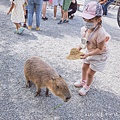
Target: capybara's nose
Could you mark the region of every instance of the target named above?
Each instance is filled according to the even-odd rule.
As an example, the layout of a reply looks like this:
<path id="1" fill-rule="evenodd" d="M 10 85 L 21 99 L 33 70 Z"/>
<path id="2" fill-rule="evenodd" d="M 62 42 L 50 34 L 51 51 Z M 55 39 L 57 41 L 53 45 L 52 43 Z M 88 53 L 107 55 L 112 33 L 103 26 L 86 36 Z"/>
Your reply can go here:
<path id="1" fill-rule="evenodd" d="M 66 98 L 66 102 L 70 100 L 71 96 L 67 97 Z"/>

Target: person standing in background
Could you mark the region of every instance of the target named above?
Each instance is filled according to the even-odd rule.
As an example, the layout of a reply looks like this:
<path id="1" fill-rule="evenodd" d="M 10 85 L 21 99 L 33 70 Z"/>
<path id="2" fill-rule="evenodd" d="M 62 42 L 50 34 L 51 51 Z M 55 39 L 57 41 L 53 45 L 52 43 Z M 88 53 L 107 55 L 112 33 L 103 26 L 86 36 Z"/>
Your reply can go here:
<path id="1" fill-rule="evenodd" d="M 46 15 L 47 4 L 49 0 L 43 0 L 42 9 L 42 18 L 44 21 L 49 19 L 47 18 Z"/>
<path id="2" fill-rule="evenodd" d="M 63 0 L 53 0 L 54 11 L 54 15 L 53 19 L 56 19 L 57 8 L 58 4 L 61 8 L 61 19 L 63 16 L 63 9 L 62 8 L 63 4 Z"/>
<path id="3" fill-rule="evenodd" d="M 102 4 L 103 11 L 103 15 L 107 15 L 108 11 L 108 6 L 113 2 L 115 1 L 113 0 L 109 0 L 104 4 Z"/>
<path id="4" fill-rule="evenodd" d="M 10 14 L 11 11 L 11 20 L 16 26 L 16 30 L 15 28 L 14 33 L 21 34 L 23 33 L 24 29 L 22 28 L 20 23 L 25 21 L 24 14 L 26 14 L 24 9 L 24 5 L 25 1 L 23 0 L 10 0 L 11 2 L 11 6 L 7 14 L 7 15 Z"/>
<path id="5" fill-rule="evenodd" d="M 28 29 L 31 30 L 32 28 L 33 18 L 34 10 L 36 14 L 36 30 L 39 31 L 40 29 L 40 23 L 42 10 L 42 6 L 43 0 L 28 0 Z"/>
<path id="6" fill-rule="evenodd" d="M 25 21 L 23 25 L 23 27 L 27 27 L 26 22 L 27 24 L 28 12 L 28 0 L 25 0 L 24 6 L 25 12 L 26 13 L 25 16 Z"/>
<path id="7" fill-rule="evenodd" d="M 102 5 L 106 3 L 108 1 L 106 0 L 98 0 L 98 2 Z"/>
<path id="8" fill-rule="evenodd" d="M 68 10 L 72 0 L 63 0 L 63 15 L 62 19 L 58 22 L 58 24 L 67 23 L 69 22 L 68 17 Z"/>

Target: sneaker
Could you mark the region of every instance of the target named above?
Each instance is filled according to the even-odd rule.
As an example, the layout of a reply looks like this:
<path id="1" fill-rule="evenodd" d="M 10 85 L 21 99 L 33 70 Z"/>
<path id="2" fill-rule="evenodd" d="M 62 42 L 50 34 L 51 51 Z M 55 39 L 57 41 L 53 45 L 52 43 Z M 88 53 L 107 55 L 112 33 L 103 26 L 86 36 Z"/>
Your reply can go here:
<path id="1" fill-rule="evenodd" d="M 68 23 L 70 21 L 68 20 L 64 20 L 63 23 Z"/>
<path id="2" fill-rule="evenodd" d="M 15 28 L 14 33 L 15 35 L 17 33 L 18 35 L 18 30 L 16 29 Z"/>
<path id="3" fill-rule="evenodd" d="M 80 80 L 76 82 L 75 81 L 74 86 L 80 88 L 78 87 L 82 87 L 86 84 L 86 80 L 82 80 L 81 82 Z"/>
<path id="4" fill-rule="evenodd" d="M 82 96 L 85 96 L 89 90 L 91 88 L 89 86 L 85 85 L 84 84 L 83 88 L 80 89 L 78 93 Z"/>
<path id="5" fill-rule="evenodd" d="M 49 19 L 46 17 L 42 17 L 42 18 L 44 21 Z"/>
<path id="6" fill-rule="evenodd" d="M 32 30 L 32 27 L 30 26 L 28 26 L 28 30 Z"/>
<path id="7" fill-rule="evenodd" d="M 58 24 L 62 24 L 63 22 L 61 19 L 58 23 Z"/>
<path id="8" fill-rule="evenodd" d="M 18 30 L 18 34 L 22 34 L 24 30 L 21 26 Z"/>
<path id="9" fill-rule="evenodd" d="M 40 29 L 40 27 L 36 27 L 36 31 L 39 31 Z"/>

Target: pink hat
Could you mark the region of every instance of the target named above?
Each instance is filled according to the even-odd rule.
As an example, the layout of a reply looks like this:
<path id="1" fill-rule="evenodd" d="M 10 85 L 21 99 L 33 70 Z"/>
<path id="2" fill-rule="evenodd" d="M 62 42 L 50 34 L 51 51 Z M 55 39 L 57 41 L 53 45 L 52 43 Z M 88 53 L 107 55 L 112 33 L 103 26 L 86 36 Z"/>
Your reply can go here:
<path id="1" fill-rule="evenodd" d="M 98 3 L 94 1 L 92 1 L 88 3 L 85 7 L 83 11 L 84 12 L 80 14 L 80 16 L 86 19 L 91 19 L 97 16 L 102 16 L 103 14 L 103 12 L 101 4 Z"/>

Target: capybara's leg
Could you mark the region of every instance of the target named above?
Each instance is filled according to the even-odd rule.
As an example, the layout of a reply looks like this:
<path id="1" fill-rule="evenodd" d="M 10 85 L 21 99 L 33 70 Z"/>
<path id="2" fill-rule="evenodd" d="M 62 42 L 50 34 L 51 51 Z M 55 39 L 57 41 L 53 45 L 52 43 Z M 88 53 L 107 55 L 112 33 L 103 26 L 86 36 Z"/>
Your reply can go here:
<path id="1" fill-rule="evenodd" d="M 27 81 L 26 83 L 26 87 L 30 88 L 31 86 L 30 81 Z"/>
<path id="2" fill-rule="evenodd" d="M 49 95 L 49 90 L 50 89 L 46 88 L 46 97 L 50 96 Z"/>
<path id="3" fill-rule="evenodd" d="M 37 84 L 36 86 L 36 92 L 35 97 L 39 95 L 40 96 L 41 89 L 40 88 Z"/>
<path id="4" fill-rule="evenodd" d="M 26 82 L 26 87 L 31 87 L 30 80 L 29 79 L 25 74 Z"/>

